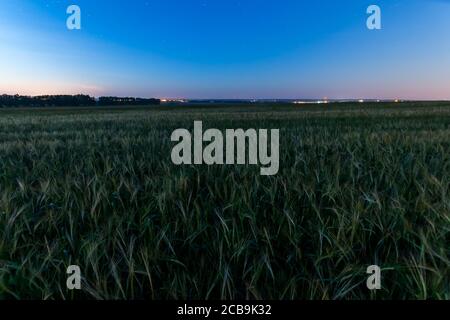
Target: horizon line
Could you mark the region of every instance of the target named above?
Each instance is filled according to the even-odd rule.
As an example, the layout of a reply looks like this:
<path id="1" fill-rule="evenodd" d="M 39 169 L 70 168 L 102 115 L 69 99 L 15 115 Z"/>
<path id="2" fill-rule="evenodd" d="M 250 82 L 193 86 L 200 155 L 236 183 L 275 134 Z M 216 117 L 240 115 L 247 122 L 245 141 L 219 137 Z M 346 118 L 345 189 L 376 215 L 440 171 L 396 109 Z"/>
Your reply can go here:
<path id="1" fill-rule="evenodd" d="M 84 93 L 70 94 L 47 94 L 29 95 L 16 93 L 16 94 L 1 93 L 0 96 L 18 96 L 35 98 L 33 97 L 54 96 L 75 96 L 79 95 L 88 96 L 92 98 L 98 99 L 102 97 L 132 98 L 137 99 L 158 99 L 162 102 L 178 102 L 201 101 L 205 102 L 210 101 L 246 101 L 250 102 L 267 101 L 296 101 L 300 103 L 303 102 L 337 102 L 341 101 L 368 102 L 390 102 L 388 101 L 398 102 L 450 102 L 450 99 L 429 99 L 421 98 L 417 99 L 401 98 L 364 98 L 360 97 L 338 98 L 330 98 L 326 97 L 318 98 L 285 98 L 281 97 L 273 98 L 225 98 L 221 97 L 209 98 L 199 98 L 177 97 L 159 97 L 155 96 L 151 97 L 147 97 L 128 95 L 92 95 Z"/>

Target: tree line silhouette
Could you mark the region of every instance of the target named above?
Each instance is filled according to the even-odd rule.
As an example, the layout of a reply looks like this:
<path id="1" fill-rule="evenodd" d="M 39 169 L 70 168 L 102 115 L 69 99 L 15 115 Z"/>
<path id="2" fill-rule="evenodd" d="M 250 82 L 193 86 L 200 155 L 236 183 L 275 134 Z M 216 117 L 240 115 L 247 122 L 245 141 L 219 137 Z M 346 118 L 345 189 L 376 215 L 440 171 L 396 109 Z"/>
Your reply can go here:
<path id="1" fill-rule="evenodd" d="M 72 106 L 76 107 L 87 106 L 119 106 L 134 105 L 132 106 L 141 105 L 158 105 L 162 102 L 158 99 L 153 99 L 155 98 L 148 99 L 129 97 L 102 97 L 96 99 L 88 95 L 81 95 L 52 95 L 32 96 L 10 95 L 0 95 L 0 107 L 67 107 Z"/>

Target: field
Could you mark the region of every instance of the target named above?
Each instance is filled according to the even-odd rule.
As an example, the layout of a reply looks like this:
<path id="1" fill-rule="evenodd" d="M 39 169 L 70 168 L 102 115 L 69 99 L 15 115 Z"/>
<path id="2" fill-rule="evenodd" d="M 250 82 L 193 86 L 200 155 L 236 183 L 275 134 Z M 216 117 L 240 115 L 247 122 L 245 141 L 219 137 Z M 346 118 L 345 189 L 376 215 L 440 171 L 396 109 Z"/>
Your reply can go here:
<path id="1" fill-rule="evenodd" d="M 33 109 L 0 109 L 0 299 L 391 299 L 450 299 L 450 103 L 413 103 L 377 104 L 225 106 Z M 202 120 L 204 128 L 280 128 L 280 172 L 274 176 L 260 176 L 258 166 L 174 166 L 171 161 L 171 132 L 178 128 L 192 129 L 194 120 Z M 382 290 L 371 291 L 366 288 L 366 268 L 374 263 L 382 268 Z M 83 274 L 82 290 L 69 291 L 66 287 L 68 265 L 79 265 Z"/>

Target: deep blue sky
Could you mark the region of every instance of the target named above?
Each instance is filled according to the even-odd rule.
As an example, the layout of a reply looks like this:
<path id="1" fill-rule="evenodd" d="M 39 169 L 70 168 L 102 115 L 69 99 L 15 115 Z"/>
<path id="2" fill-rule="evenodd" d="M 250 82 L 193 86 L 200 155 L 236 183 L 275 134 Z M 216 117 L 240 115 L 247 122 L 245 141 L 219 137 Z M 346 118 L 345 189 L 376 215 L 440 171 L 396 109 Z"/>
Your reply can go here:
<path id="1" fill-rule="evenodd" d="M 127 95 L 147 97 L 225 98 L 374 98 L 450 99 L 450 0 L 321 0 L 313 1 L 291 0 L 144 0 L 113 1 L 99 0 L 0 0 L 0 93 L 40 94 L 49 93 L 88 93 L 94 95 Z M 369 31 L 366 27 L 366 9 L 371 3 L 381 6 L 383 27 L 382 31 Z M 66 8 L 71 4 L 78 4 L 82 11 L 82 31 L 69 31 L 66 27 Z"/>

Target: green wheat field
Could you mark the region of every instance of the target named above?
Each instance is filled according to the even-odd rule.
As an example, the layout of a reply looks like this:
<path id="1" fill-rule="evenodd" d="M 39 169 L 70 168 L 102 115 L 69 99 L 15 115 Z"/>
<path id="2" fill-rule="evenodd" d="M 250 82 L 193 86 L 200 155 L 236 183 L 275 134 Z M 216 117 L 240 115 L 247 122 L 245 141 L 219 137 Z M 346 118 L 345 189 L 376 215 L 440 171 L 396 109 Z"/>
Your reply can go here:
<path id="1" fill-rule="evenodd" d="M 450 103 L 384 103 L 362 104 L 341 103 L 324 106 L 312 105 L 182 106 L 95 108 L 0 109 L 0 299 L 309 299 L 450 299 Z M 260 176 L 259 166 L 174 166 L 171 161 L 171 132 L 179 127 L 192 130 L 194 120 L 202 120 L 204 128 L 280 129 L 280 172 L 274 176 Z M 382 268 L 382 290 L 368 291 L 366 268 L 374 263 Z M 82 290 L 69 291 L 66 287 L 68 265 L 79 265 L 82 273 Z"/>

